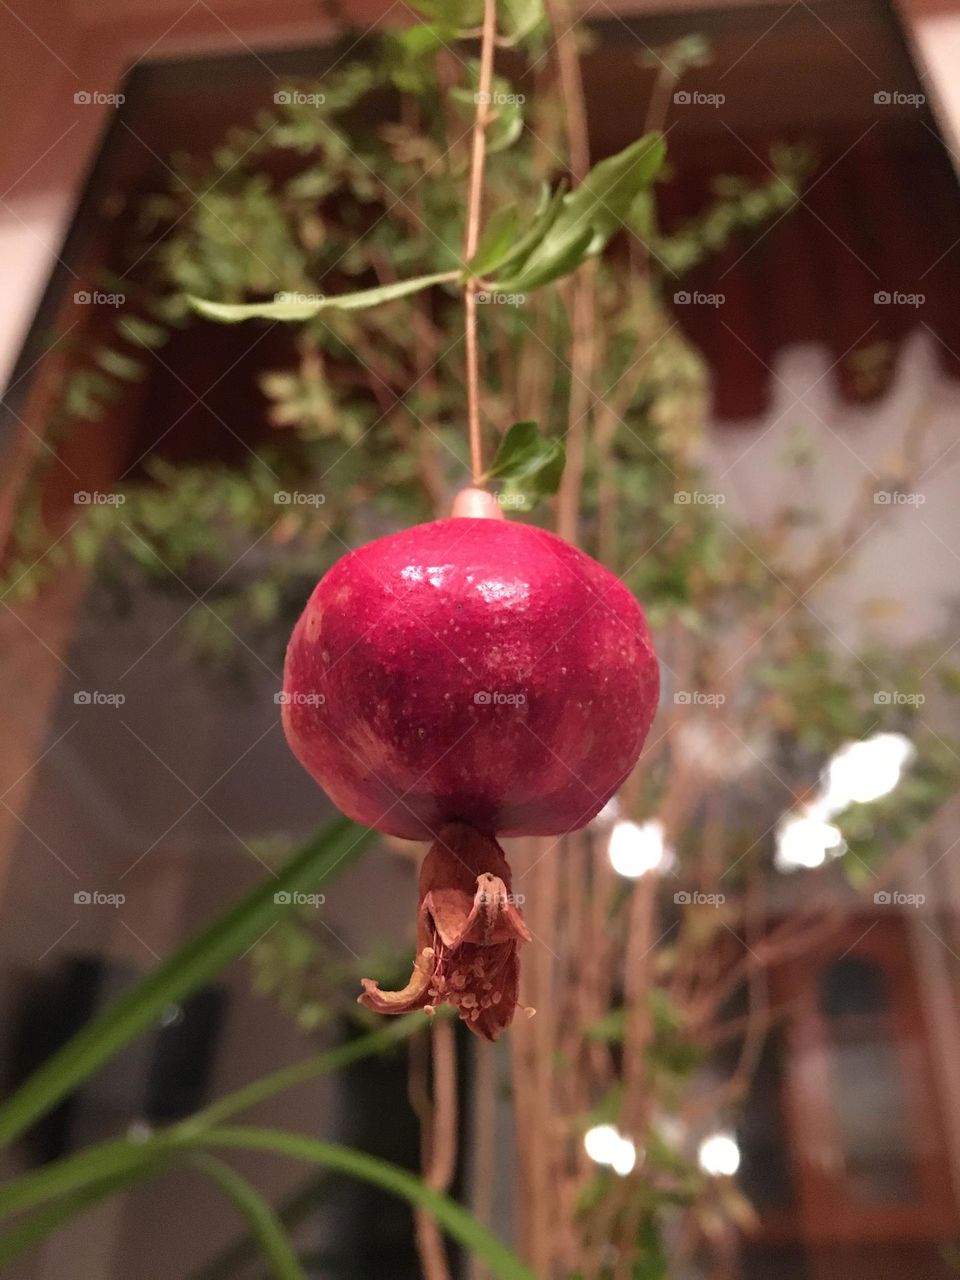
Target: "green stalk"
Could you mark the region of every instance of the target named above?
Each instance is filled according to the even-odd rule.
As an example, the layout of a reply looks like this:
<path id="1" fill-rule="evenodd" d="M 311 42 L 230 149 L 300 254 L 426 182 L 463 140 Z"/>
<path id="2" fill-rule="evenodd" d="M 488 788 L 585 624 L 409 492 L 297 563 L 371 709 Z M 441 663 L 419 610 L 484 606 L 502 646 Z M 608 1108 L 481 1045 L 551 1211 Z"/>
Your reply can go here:
<path id="1" fill-rule="evenodd" d="M 50 1058 L 0 1107 L 0 1145 L 7 1145 L 31 1126 L 132 1039 L 149 1027 L 168 1005 L 183 999 L 261 937 L 289 907 L 274 900 L 276 894 L 312 888 L 358 857 L 375 835 L 340 817 L 303 848 L 277 877 L 260 884 L 236 905 L 149 974 L 116 1003 L 82 1029 L 62 1049 Z"/>
<path id="2" fill-rule="evenodd" d="M 204 1153 L 198 1153 L 192 1162 L 213 1180 L 230 1200 L 247 1223 L 271 1269 L 271 1275 L 277 1280 L 307 1280 L 290 1240 L 271 1205 L 249 1182 L 223 1161 Z"/>
<path id="3" fill-rule="evenodd" d="M 486 1264 L 495 1280 L 538 1280 L 533 1272 L 464 1208 L 444 1194 L 433 1189 L 409 1171 L 355 1149 L 288 1132 L 264 1128 L 238 1127 L 211 1130 L 201 1139 L 205 1147 L 263 1151 L 331 1169 L 378 1187 L 427 1211 L 450 1236 Z"/>

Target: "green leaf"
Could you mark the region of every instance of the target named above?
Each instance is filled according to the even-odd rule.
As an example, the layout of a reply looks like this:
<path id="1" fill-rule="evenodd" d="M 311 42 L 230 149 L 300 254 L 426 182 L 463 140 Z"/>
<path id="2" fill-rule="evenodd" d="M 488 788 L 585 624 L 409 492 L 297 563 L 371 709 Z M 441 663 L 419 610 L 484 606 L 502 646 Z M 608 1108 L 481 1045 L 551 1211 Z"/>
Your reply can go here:
<path id="1" fill-rule="evenodd" d="M 166 329 L 161 326 L 130 313 L 119 318 L 117 324 L 117 330 L 124 338 L 138 346 L 145 348 L 153 348 L 161 346 L 167 341 L 168 335 Z"/>
<path id="2" fill-rule="evenodd" d="M 217 1124 L 281 1092 L 326 1074 L 330 1074 L 369 1056 L 382 1053 L 391 1047 L 404 1041 L 430 1024 L 431 1020 L 426 1014 L 417 1012 L 390 1020 L 372 1032 L 255 1080 L 221 1099 L 216 1100 L 201 1111 L 183 1121 L 177 1128 L 191 1132 Z M 434 1018 L 452 1015 L 452 1009 L 445 1007 L 437 1010 Z"/>
<path id="3" fill-rule="evenodd" d="M 577 269 L 587 259 L 594 236 L 593 228 L 587 226 L 577 235 L 557 243 L 556 250 L 539 255 L 535 253 L 514 279 L 507 282 L 496 282 L 492 287 L 496 292 L 515 293 L 524 293 L 560 278 Z"/>
<path id="4" fill-rule="evenodd" d="M 512 251 L 504 261 L 500 264 L 504 271 L 516 271 L 526 260 L 529 255 L 541 242 L 560 213 L 566 191 L 565 184 L 561 183 L 552 195 L 548 186 L 544 185 L 537 212 L 532 223 L 517 241 Z"/>
<path id="5" fill-rule="evenodd" d="M 151 1162 L 113 1176 L 90 1181 L 86 1185 L 47 1204 L 11 1229 L 0 1234 L 0 1266 L 6 1265 L 20 1254 L 40 1243 L 59 1228 L 85 1210 L 91 1208 L 102 1200 L 162 1170 L 165 1165 Z"/>
<path id="6" fill-rule="evenodd" d="M 545 10 L 543 0 L 501 0 L 500 9 L 502 16 L 502 26 L 508 43 L 517 44 L 532 34 L 545 21 Z"/>
<path id="7" fill-rule="evenodd" d="M 266 879 L 209 927 L 154 970 L 112 1006 L 88 1024 L 49 1059 L 9 1098 L 0 1105 L 0 1144 L 6 1144 L 21 1134 L 127 1043 L 155 1022 L 166 1007 L 184 998 L 257 940 L 287 907 L 275 900 L 278 893 L 313 888 L 357 858 L 375 834 L 341 818 L 333 822 L 293 858 L 275 879 Z"/>
<path id="8" fill-rule="evenodd" d="M 154 1167 L 182 1142 L 195 1142 L 204 1131 L 284 1091 L 340 1069 L 399 1044 L 429 1024 L 427 1015 L 419 1012 L 394 1019 L 370 1033 L 259 1078 L 218 1100 L 171 1128 L 139 1141 L 125 1138 L 107 1141 L 61 1158 L 0 1185 L 0 1212 L 8 1214 L 32 1209 L 51 1200 L 77 1194 L 92 1185 L 116 1179 L 118 1186 L 146 1167 Z M 434 1016 L 449 1016 L 453 1011 L 444 1008 Z"/>
<path id="9" fill-rule="evenodd" d="M 309 320 L 325 309 L 358 310 L 376 306 L 424 290 L 436 284 L 458 280 L 459 272 L 443 272 L 416 277 L 369 289 L 341 295 L 326 296 L 320 295 L 304 300 L 290 300 L 281 296 L 276 300 L 245 304 L 233 304 L 213 302 L 188 294 L 187 300 L 193 309 L 206 318 L 222 323 L 235 323 L 253 318 L 292 322 Z"/>
<path id="10" fill-rule="evenodd" d="M 424 93 L 436 80 L 436 73 L 434 68 L 435 56 L 441 48 L 447 47 L 457 39 L 457 32 L 450 27 L 438 24 L 419 24 L 400 31 L 389 33 L 385 38 L 390 78 L 401 91 L 414 94 Z"/>
<path id="11" fill-rule="evenodd" d="M 288 1132 L 256 1127 L 236 1127 L 211 1131 L 204 1139 L 205 1146 L 269 1152 L 332 1169 L 392 1193 L 427 1211 L 449 1235 L 488 1267 L 495 1280 L 537 1280 L 533 1272 L 480 1224 L 461 1206 L 411 1173 L 390 1163 L 351 1148 Z"/>
<path id="12" fill-rule="evenodd" d="M 475 28 L 483 21 L 483 0 L 410 0 L 411 6 L 427 17 L 457 30 Z"/>
<path id="13" fill-rule="evenodd" d="M 579 187 L 565 196 L 560 210 L 548 232 L 514 275 L 496 282 L 496 289 L 506 292 L 523 292 L 551 281 L 576 269 L 588 257 L 600 252 L 615 232 L 622 226 L 639 194 L 650 185 L 661 168 L 665 155 L 665 139 L 658 133 L 649 133 L 618 153 L 594 166 Z"/>
<path id="14" fill-rule="evenodd" d="M 141 361 L 125 355 L 109 348 L 103 348 L 96 354 L 96 362 L 106 373 L 125 381 L 137 381 L 142 380 L 146 373 L 146 367 Z"/>
<path id="15" fill-rule="evenodd" d="M 32 1170 L 3 1185 L 0 1206 L 5 1215 L 22 1212 L 79 1192 L 92 1185 L 112 1181 L 120 1185 L 140 1170 L 154 1163 L 159 1155 L 169 1153 L 162 1134 L 139 1143 L 125 1137 L 100 1143 Z"/>
<path id="16" fill-rule="evenodd" d="M 505 435 L 485 479 L 504 481 L 503 494 L 516 498 L 518 507 L 529 510 L 540 498 L 557 492 L 565 464 L 565 449 L 560 439 L 541 437 L 537 424 L 531 421 L 513 423 Z"/>
<path id="17" fill-rule="evenodd" d="M 481 237 L 476 253 L 468 265 L 471 274 L 481 276 L 501 265 L 513 249 L 519 225 L 519 216 L 516 207 L 506 207 L 498 210 L 490 217 Z"/>
<path id="18" fill-rule="evenodd" d="M 195 1158 L 194 1163 L 215 1181 L 245 1219 L 261 1250 L 275 1280 L 305 1280 L 305 1275 L 282 1224 L 270 1204 L 249 1182 L 223 1161 L 201 1152 Z"/>
<path id="19" fill-rule="evenodd" d="M 502 76 L 494 76 L 491 85 L 491 92 L 485 133 L 487 154 L 493 154 L 508 149 L 517 139 L 523 130 L 523 117 L 522 112 L 523 96 L 515 93 L 512 84 Z M 467 120 L 472 121 L 476 114 L 480 74 L 478 61 L 472 59 L 468 66 L 468 87 L 456 87 L 450 91 L 450 99 L 460 105 Z"/>

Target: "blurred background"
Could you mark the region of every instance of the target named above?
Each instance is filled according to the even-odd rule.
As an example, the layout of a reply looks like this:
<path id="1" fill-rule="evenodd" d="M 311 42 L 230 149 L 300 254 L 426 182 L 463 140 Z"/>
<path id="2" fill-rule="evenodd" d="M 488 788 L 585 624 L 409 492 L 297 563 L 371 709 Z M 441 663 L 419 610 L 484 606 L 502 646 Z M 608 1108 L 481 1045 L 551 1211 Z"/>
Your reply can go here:
<path id="1" fill-rule="evenodd" d="M 667 167 L 600 261 L 554 291 L 480 300 L 487 431 L 530 417 L 565 440 L 576 467 L 559 498 L 509 516 L 557 527 L 621 575 L 645 605 L 663 665 L 663 703 L 638 772 L 585 833 L 508 847 L 534 940 L 525 956 L 523 1001 L 539 1011 L 491 1048 L 449 1027 L 259 1106 L 259 1122 L 359 1146 L 418 1172 L 466 1204 L 545 1279 L 938 1280 L 960 1271 L 960 957 L 958 839 L 957 425 L 960 418 L 959 10 L 953 3 L 798 0 L 780 5 L 600 2 L 550 7 L 531 35 L 496 54 L 502 101 L 490 147 L 487 207 L 534 208 L 540 191 L 659 127 L 667 134 Z M 335 815 L 284 745 L 277 707 L 285 640 L 317 577 L 349 547 L 445 511 L 467 474 L 461 311 L 441 288 L 375 311 L 221 327 L 192 313 L 186 293 L 223 301 L 339 292 L 456 265 L 462 230 L 476 40 L 418 42 L 406 3 L 211 0 L 0 3 L 1 153 L 0 625 L 3 659 L 0 770 L 0 1074 L 6 1091 Z M 110 1062 L 2 1156 L 8 1178 L 112 1136 L 146 1133 L 259 1075 L 376 1026 L 354 1003 L 360 976 L 404 974 L 411 950 L 419 847 L 383 841 Z M 28 1280 L 264 1276 L 228 1201 L 189 1168 L 113 1196 L 8 1263 L 5 1274 Z M 289 1223 L 307 1274 L 327 1280 L 488 1275 L 467 1251 L 431 1252 L 428 1227 L 386 1194 L 249 1152 L 236 1162 Z"/>

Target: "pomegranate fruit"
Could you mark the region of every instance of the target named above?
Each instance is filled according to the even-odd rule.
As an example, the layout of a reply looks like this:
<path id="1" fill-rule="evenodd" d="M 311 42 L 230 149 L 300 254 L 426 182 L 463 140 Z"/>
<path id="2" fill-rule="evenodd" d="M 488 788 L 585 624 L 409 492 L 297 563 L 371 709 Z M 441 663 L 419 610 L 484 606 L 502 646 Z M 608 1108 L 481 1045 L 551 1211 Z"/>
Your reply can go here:
<path id="1" fill-rule="evenodd" d="M 410 986 L 392 996 L 367 982 L 363 1002 L 389 1013 L 452 999 L 473 1028 L 485 1036 L 501 1029 L 516 1003 L 516 947 L 529 936 L 509 898 L 509 869 L 494 836 L 555 835 L 580 828 L 593 818 L 624 781 L 637 760 L 655 711 L 659 688 L 658 666 L 640 606 L 617 578 L 574 546 L 536 527 L 500 519 L 455 516 L 388 535 L 342 557 L 319 582 L 295 628 L 286 655 L 282 719 L 291 750 L 342 811 L 356 821 L 396 837 L 434 841 L 422 878 L 417 960 Z M 455 903 L 451 924 L 436 905 Z"/>

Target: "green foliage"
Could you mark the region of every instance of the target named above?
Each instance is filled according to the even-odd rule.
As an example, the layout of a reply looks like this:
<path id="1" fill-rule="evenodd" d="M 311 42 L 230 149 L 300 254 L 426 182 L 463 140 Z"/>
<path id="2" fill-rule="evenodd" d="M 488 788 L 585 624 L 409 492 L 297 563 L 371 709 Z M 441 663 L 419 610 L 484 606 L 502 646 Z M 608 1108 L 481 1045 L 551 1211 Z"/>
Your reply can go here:
<path id="1" fill-rule="evenodd" d="M 499 481 L 502 485 L 502 494 L 508 505 L 527 510 L 532 509 L 541 498 L 557 492 L 564 468 L 565 450 L 561 440 L 541 437 L 536 422 L 517 422 L 512 425 L 502 439 L 495 458 L 485 477 L 486 481 Z"/>
<path id="2" fill-rule="evenodd" d="M 351 311 L 377 306 L 455 279 L 457 274 L 446 272 L 414 278 L 370 289 L 328 297 L 316 295 L 306 300 L 298 300 L 295 295 L 284 294 L 272 302 L 245 304 L 222 304 L 187 295 L 190 305 L 203 317 L 223 323 L 236 323 L 247 319 L 258 318 L 276 321 L 300 322 L 314 317 L 329 308 Z"/>
<path id="3" fill-rule="evenodd" d="M 264 881 L 196 938 L 156 968 L 113 1006 L 104 1011 L 39 1068 L 15 1093 L 0 1104 L 0 1144 L 7 1144 L 26 1130 L 126 1044 L 152 1024 L 167 1006 L 184 998 L 257 940 L 270 925 L 284 914 L 283 894 L 320 885 L 335 868 L 341 870 L 358 857 L 374 834 L 340 818 L 300 851 L 277 877 Z"/>

